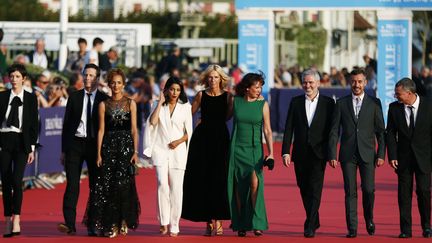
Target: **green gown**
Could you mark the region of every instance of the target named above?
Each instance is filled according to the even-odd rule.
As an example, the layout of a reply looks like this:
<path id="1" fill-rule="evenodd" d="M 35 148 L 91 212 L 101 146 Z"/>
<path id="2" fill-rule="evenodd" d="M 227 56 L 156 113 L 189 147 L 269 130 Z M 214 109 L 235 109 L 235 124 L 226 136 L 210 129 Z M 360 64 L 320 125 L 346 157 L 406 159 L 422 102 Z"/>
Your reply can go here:
<path id="1" fill-rule="evenodd" d="M 230 149 L 228 183 L 228 193 L 232 222 L 232 228 L 234 231 L 243 230 L 264 230 L 268 229 L 268 225 L 264 199 L 263 162 L 262 133 L 264 100 L 259 100 L 251 102 L 246 101 L 243 97 L 234 97 L 234 113 L 233 111 L 234 122 Z M 258 181 L 258 188 L 255 208 L 253 208 L 250 193 L 250 188 L 251 176 L 255 170 Z M 238 191 L 241 207 L 239 212 L 236 198 L 236 190 Z"/>

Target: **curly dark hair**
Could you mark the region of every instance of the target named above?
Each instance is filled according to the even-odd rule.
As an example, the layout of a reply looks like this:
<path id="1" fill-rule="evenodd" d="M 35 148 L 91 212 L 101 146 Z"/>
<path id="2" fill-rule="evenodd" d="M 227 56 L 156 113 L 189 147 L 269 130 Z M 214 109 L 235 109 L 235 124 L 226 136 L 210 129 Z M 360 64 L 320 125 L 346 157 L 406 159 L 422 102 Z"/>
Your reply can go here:
<path id="1" fill-rule="evenodd" d="M 239 96 L 244 97 L 246 93 L 246 89 L 250 87 L 258 82 L 262 84 L 260 85 L 264 85 L 265 83 L 265 76 L 263 72 L 261 71 L 257 72 L 259 73 L 248 73 L 242 78 L 241 82 L 236 85 L 235 90 L 237 96 Z"/>
<path id="2" fill-rule="evenodd" d="M 170 100 L 169 97 L 168 92 L 167 92 L 172 85 L 177 84 L 180 86 L 180 91 L 179 100 L 183 103 L 187 103 L 188 101 L 187 95 L 186 94 L 184 90 L 184 87 L 182 82 L 179 78 L 171 76 L 168 80 L 167 80 L 163 90 L 165 97 L 165 101 L 163 105 L 167 105 Z"/>
<path id="3" fill-rule="evenodd" d="M 126 77 L 124 73 L 121 69 L 115 68 L 113 69 L 112 69 L 108 72 L 107 77 L 107 81 L 108 85 L 110 85 L 112 81 L 114 76 L 118 76 L 117 75 L 122 77 L 122 82 L 125 86 L 126 82 Z"/>

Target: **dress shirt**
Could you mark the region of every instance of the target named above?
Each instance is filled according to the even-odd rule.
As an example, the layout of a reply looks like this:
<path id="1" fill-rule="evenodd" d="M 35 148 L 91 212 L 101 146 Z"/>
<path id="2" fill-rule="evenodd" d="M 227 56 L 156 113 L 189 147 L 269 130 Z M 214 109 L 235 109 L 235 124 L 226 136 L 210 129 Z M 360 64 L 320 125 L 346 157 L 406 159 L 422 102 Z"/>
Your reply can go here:
<path id="1" fill-rule="evenodd" d="M 37 66 L 41 67 L 45 69 L 48 67 L 48 61 L 47 57 L 44 52 L 40 54 L 39 53 L 35 51 L 33 55 L 33 64 Z"/>
<path id="2" fill-rule="evenodd" d="M 365 93 L 363 92 L 361 95 L 357 96 L 353 94 L 352 95 L 352 100 L 354 112 L 357 117 L 359 115 L 357 114 L 356 113 L 356 109 L 357 103 L 356 99 L 359 98 L 360 100 L 358 106 L 359 104 L 360 109 L 357 111 L 360 112 L 361 108 Z"/>
<path id="3" fill-rule="evenodd" d="M 80 123 L 77 130 L 75 134 L 75 136 L 83 138 L 85 138 L 87 134 L 86 128 L 87 126 L 87 113 L 86 108 L 87 110 L 87 104 L 89 101 L 87 93 L 89 92 L 85 91 L 84 90 L 83 106 Z M 92 114 L 93 112 L 94 106 L 93 106 L 97 90 L 96 88 L 95 90 L 91 92 L 91 96 L 90 100 L 92 109 Z M 94 132 L 97 134 L 97 131 Z"/>
<path id="4" fill-rule="evenodd" d="M 411 105 L 404 104 L 405 112 L 405 116 L 407 123 L 408 128 L 410 125 L 410 116 L 411 112 L 409 106 L 411 106 L 413 107 L 414 119 L 414 123 L 416 120 L 419 106 L 420 98 L 417 94 L 416 97 L 416 99 L 414 103 Z"/>
<path id="5" fill-rule="evenodd" d="M 24 91 L 24 89 L 22 89 L 20 93 L 16 94 L 11 90 L 11 91 L 8 103 L 8 107 L 5 114 L 5 117 L 3 117 L 3 121 L 1 127 L 0 132 L 11 132 L 22 133 L 23 112 L 23 105 L 19 106 L 18 109 L 19 127 L 12 126 L 8 127 L 6 124 L 6 122 L 11 110 L 11 103 L 14 97 L 17 96 L 18 96 L 23 103 L 24 99 L 23 101 Z"/>
<path id="6" fill-rule="evenodd" d="M 310 126 L 312 121 L 316 110 L 319 96 L 319 93 L 317 93 L 317 95 L 312 99 L 310 99 L 306 94 L 305 97 L 305 108 L 308 124 L 309 128 Z"/>

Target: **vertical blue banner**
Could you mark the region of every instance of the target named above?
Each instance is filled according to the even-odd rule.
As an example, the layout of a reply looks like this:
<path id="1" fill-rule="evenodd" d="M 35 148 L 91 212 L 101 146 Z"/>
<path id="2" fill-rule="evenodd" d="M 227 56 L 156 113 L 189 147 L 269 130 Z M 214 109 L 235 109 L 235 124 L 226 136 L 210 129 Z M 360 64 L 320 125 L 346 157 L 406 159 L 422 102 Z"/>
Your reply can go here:
<path id="1" fill-rule="evenodd" d="M 408 20 L 379 20 L 378 23 L 378 96 L 381 100 L 383 108 L 383 113 L 386 121 L 388 108 L 389 104 L 395 100 L 394 95 L 394 87 L 396 82 L 405 77 L 411 77 L 411 55 L 410 50 L 411 40 L 410 42 L 411 34 L 411 22 Z"/>
<path id="2" fill-rule="evenodd" d="M 269 46 L 269 38 L 274 38 L 271 29 L 273 24 L 268 20 L 247 20 L 239 19 L 238 31 L 239 35 L 239 65 L 247 67 L 247 72 L 255 72 L 262 71 L 266 76 L 266 81 L 263 87 L 262 95 L 267 99 L 269 91 L 269 83 L 273 82 L 273 76 L 271 68 L 272 67 L 271 63 L 274 56 Z"/>

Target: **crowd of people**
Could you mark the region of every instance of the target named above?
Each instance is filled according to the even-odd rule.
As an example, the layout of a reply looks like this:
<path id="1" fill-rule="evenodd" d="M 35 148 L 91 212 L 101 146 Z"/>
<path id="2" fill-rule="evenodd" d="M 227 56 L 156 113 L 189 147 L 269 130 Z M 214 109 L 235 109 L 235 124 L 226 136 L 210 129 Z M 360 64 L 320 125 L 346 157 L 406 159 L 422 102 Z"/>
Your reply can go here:
<path id="1" fill-rule="evenodd" d="M 274 154 L 269 105 L 262 95 L 262 88 L 265 82 L 264 73 L 248 73 L 213 64 L 206 66 L 203 72 L 194 69 L 188 78 L 182 77 L 177 48 L 158 64 L 146 69 L 135 69 L 127 76 L 121 69 L 115 68 L 110 60 L 118 55 L 115 47 L 106 53 L 107 63 L 99 54 L 103 40 L 95 37 L 92 50 L 84 53 L 86 41 L 82 38 L 78 42 L 81 51 L 68 61 L 71 69 L 77 68 L 69 87 L 61 78 L 50 79 L 42 73 L 35 80 L 36 85 L 30 90 L 25 88 L 28 76 L 26 69 L 21 63 L 12 64 L 6 72 L 10 89 L 0 92 L 0 164 L 5 222 L 4 237 L 14 237 L 21 234 L 20 219 L 23 196 L 21 184 L 25 165 L 33 162 L 38 132 L 37 108 L 58 105 L 66 106 L 62 134 L 62 162 L 66 173 L 67 183 L 63 199 L 64 222 L 58 225 L 58 230 L 68 235 L 76 234 L 77 203 L 79 198 L 81 169 L 85 160 L 88 168 L 90 193 L 84 219 L 88 235 L 114 238 L 138 227 L 141 210 L 135 178 L 135 165 L 139 160 L 138 137 L 140 132 L 144 132 L 144 154 L 154 166 L 157 179 L 157 199 L 160 234 L 175 237 L 180 233 L 180 218 L 205 223 L 204 236 L 224 235 L 222 220 L 231 220 L 231 228 L 242 238 L 251 230 L 256 237 L 262 236 L 268 225 L 264 195 L 263 167 L 274 168 Z M 364 217 L 368 234 L 373 235 L 376 230 L 373 214 L 375 191 L 375 170 L 384 164 L 386 146 L 390 164 L 398 174 L 398 199 L 400 218 L 400 238 L 412 238 L 411 206 L 414 177 L 424 238 L 430 238 L 432 146 L 432 103 L 421 95 L 415 79 L 404 78 L 395 84 L 395 96 L 399 101 L 390 104 L 386 129 L 380 100 L 363 92 L 369 83 L 367 70 L 355 68 L 348 74 L 342 74 L 336 83 L 350 87 L 352 93 L 335 101 L 320 94 L 319 88 L 328 85 L 321 81 L 325 75 L 312 68 L 304 71 L 294 70 L 304 94 L 293 98 L 289 105 L 281 155 L 284 166 L 294 165 L 297 182 L 305 210 L 304 237 L 313 238 L 320 227 L 319 210 L 326 164 L 334 168 L 340 164 L 343 174 L 347 231 L 347 238 L 356 238 L 358 228 L 357 205 L 357 170 L 360 170 Z M 36 65 L 49 65 L 50 61 L 39 49 L 44 43 L 38 40 L 31 61 Z M 200 110 L 201 114 L 197 127 L 193 130 L 192 116 Z M 366 67 L 376 72 L 376 63 L 365 57 Z M 225 122 L 233 117 L 233 130 L 230 138 Z M 333 69 L 330 76 L 338 76 L 338 70 Z M 106 64 L 112 64 L 108 70 L 101 69 Z M 337 156 L 337 146 L 340 140 L 340 150 Z M 48 88 L 55 84 L 58 88 Z"/>

